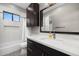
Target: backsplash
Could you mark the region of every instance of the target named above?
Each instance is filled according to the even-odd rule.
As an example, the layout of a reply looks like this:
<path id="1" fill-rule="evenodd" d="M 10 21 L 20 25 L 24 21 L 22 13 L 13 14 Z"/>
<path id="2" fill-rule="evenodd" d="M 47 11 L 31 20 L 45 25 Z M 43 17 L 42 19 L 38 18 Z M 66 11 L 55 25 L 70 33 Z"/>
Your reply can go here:
<path id="1" fill-rule="evenodd" d="M 70 34 L 56 34 L 56 38 L 62 38 L 70 40 L 79 40 L 79 35 L 72 34 L 74 35 Z"/>
<path id="2" fill-rule="evenodd" d="M 38 27 L 27 27 L 27 30 L 28 34 L 26 35 L 36 35 L 40 33 L 40 28 Z"/>

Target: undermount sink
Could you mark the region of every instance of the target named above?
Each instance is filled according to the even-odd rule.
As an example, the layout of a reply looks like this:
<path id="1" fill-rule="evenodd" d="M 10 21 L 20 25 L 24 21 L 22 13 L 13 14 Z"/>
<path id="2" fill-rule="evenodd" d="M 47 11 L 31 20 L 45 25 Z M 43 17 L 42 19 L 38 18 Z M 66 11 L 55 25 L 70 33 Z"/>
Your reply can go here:
<path id="1" fill-rule="evenodd" d="M 42 37 L 38 39 L 42 40 L 56 40 L 54 38 Z"/>

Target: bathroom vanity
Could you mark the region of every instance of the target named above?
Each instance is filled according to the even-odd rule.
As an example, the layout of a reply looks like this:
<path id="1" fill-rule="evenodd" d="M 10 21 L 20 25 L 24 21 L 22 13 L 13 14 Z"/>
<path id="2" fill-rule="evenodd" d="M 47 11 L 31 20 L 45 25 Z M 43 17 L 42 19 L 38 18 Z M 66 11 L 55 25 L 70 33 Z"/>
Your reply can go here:
<path id="1" fill-rule="evenodd" d="M 29 39 L 28 37 L 27 42 L 27 55 L 30 56 L 68 56 L 68 54 L 66 54 L 57 50 L 51 48 L 41 44 Z"/>
<path id="2" fill-rule="evenodd" d="M 44 33 L 42 34 L 35 35 L 27 36 L 27 55 L 30 56 L 69 56 L 67 55 L 74 56 L 79 56 L 79 35 L 75 35 L 61 34 L 56 34 L 56 38 L 54 40 L 53 38 L 51 39 L 48 38 L 48 34 Z"/>

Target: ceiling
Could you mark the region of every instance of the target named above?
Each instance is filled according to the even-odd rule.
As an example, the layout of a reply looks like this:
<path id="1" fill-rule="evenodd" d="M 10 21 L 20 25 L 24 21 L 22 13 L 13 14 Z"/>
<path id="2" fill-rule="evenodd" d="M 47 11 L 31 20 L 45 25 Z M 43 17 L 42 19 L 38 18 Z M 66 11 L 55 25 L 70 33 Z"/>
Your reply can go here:
<path id="1" fill-rule="evenodd" d="M 40 10 L 41 10 L 48 6 L 48 4 L 46 3 L 40 3 Z"/>
<path id="2" fill-rule="evenodd" d="M 31 3 L 13 3 L 23 9 L 26 9 L 30 4 Z M 39 3 L 40 7 L 40 11 L 41 10 L 49 5 L 46 3 Z"/>
<path id="3" fill-rule="evenodd" d="M 13 3 L 23 9 L 26 9 L 29 5 L 31 3 Z"/>

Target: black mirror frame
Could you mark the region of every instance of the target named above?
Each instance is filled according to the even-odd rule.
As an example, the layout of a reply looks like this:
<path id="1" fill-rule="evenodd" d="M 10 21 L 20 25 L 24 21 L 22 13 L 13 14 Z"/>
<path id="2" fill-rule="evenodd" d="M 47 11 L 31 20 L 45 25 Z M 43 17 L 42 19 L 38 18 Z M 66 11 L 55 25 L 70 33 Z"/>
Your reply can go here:
<path id="1" fill-rule="evenodd" d="M 40 11 L 40 32 L 45 33 L 49 33 L 51 31 L 42 31 L 41 28 L 43 21 L 43 11 L 46 9 L 44 9 Z M 79 32 L 66 32 L 54 31 L 56 32 L 52 31 L 51 33 L 55 33 L 62 34 L 73 34 L 78 35 L 79 33 Z"/>

